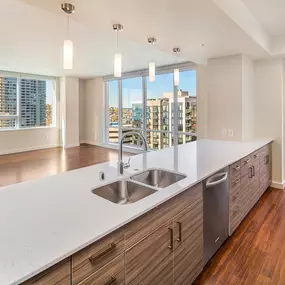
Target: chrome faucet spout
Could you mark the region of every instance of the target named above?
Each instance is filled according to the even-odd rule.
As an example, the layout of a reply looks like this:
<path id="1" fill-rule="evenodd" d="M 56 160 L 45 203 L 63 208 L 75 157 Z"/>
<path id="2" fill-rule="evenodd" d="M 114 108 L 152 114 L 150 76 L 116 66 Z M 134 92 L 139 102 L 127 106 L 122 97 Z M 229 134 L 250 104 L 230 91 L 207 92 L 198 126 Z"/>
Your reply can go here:
<path id="1" fill-rule="evenodd" d="M 129 135 L 136 135 L 138 136 L 142 139 L 143 143 L 145 152 L 146 151 L 148 150 L 146 138 L 139 132 L 135 131 L 131 131 L 122 135 L 122 136 L 119 143 L 119 147 L 118 162 L 119 171 L 121 175 L 124 173 L 124 169 L 129 167 L 130 165 L 130 158 L 128 162 L 128 163 L 125 164 L 122 159 L 123 147 L 123 142 L 125 137 Z"/>

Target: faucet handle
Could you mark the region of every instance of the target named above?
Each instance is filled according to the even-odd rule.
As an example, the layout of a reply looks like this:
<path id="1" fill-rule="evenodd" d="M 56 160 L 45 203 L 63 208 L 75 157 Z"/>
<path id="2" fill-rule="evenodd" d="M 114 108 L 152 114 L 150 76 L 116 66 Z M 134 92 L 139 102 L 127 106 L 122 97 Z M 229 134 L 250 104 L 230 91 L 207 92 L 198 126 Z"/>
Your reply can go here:
<path id="1" fill-rule="evenodd" d="M 131 158 L 130 156 L 127 163 L 124 163 L 124 169 L 126 169 L 130 167 L 130 162 Z"/>

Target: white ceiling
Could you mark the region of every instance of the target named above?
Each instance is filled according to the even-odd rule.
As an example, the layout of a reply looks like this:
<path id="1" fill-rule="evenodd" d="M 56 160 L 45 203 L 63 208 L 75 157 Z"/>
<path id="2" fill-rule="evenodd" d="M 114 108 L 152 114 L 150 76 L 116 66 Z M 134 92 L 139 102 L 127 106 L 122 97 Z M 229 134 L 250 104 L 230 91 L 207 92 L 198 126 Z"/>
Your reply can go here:
<path id="1" fill-rule="evenodd" d="M 0 70 L 9 70 L 21 72 L 59 76 L 64 75 L 73 75 L 81 77 L 101 76 L 111 74 L 113 70 L 113 55 L 116 50 L 116 35 L 112 30 L 112 24 L 120 22 L 124 25 L 124 31 L 120 33 L 120 49 L 123 53 L 123 70 L 127 71 L 147 68 L 149 60 L 154 60 L 158 66 L 186 61 L 193 61 L 199 63 L 205 63 L 208 58 L 243 53 L 255 59 L 267 57 L 271 54 L 265 46 L 261 44 L 260 37 L 255 37 L 246 30 L 246 23 L 241 23 L 242 17 L 236 18 L 219 4 L 223 2 L 240 4 L 241 0 L 124 0 L 120 1 L 112 0 L 73 0 L 72 3 L 76 5 L 76 13 L 71 16 L 71 35 L 75 49 L 74 70 L 66 72 L 62 68 L 62 43 L 66 36 L 66 17 L 60 8 L 61 0 L 1 0 L 0 18 L 3 27 L 0 31 Z M 261 24 L 265 25 L 257 15 L 256 8 L 250 8 L 251 2 L 285 2 L 285 0 L 243 0 L 245 5 L 251 13 Z M 174 46 L 180 46 L 181 54 L 179 58 L 175 57 L 171 51 Z M 146 43 L 149 36 L 155 36 L 158 41 L 156 45 L 151 46 Z"/>
<path id="2" fill-rule="evenodd" d="M 242 0 L 249 10 L 264 27 L 271 36 L 285 36 L 285 0 Z"/>

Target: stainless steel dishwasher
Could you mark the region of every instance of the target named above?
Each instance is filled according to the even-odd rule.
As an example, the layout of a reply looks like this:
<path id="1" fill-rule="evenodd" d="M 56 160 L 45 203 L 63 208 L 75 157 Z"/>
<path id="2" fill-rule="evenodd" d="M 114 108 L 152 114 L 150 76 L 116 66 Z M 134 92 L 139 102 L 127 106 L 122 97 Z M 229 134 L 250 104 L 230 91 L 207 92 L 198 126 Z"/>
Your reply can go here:
<path id="1" fill-rule="evenodd" d="M 205 180 L 203 184 L 203 201 L 204 223 L 204 264 L 206 264 L 220 247 L 227 238 L 228 237 L 229 211 L 228 179 L 228 167 L 227 167 L 211 176 L 211 177 Z"/>

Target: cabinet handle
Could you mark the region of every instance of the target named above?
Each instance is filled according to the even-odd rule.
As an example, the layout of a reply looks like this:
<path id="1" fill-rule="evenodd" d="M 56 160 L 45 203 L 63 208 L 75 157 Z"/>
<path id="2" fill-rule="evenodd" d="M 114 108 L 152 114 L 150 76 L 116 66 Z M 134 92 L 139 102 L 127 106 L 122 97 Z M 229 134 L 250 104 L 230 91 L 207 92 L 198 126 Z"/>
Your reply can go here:
<path id="1" fill-rule="evenodd" d="M 249 178 L 251 178 L 253 177 L 252 167 L 249 167 L 249 174 L 248 172 Z"/>
<path id="2" fill-rule="evenodd" d="M 112 276 L 111 276 L 109 280 L 105 283 L 103 284 L 105 285 L 109 285 L 113 284 L 116 280 L 116 278 Z"/>
<path id="3" fill-rule="evenodd" d="M 233 169 L 236 171 L 240 169 L 240 166 L 237 166 Z"/>
<path id="4" fill-rule="evenodd" d="M 170 235 L 170 245 L 167 247 L 172 250 L 173 248 L 173 229 L 172 228 L 168 228 Z"/>
<path id="5" fill-rule="evenodd" d="M 266 155 L 265 160 L 265 164 L 268 165 L 269 163 L 269 159 L 270 161 L 269 156 L 270 155 Z"/>
<path id="6" fill-rule="evenodd" d="M 255 154 L 254 157 L 257 158 L 259 157 L 259 154 Z"/>
<path id="7" fill-rule="evenodd" d="M 89 261 L 92 263 L 96 262 L 99 259 L 103 256 L 114 250 L 116 248 L 116 244 L 115 243 L 111 243 L 106 249 L 104 249 L 100 252 L 96 254 L 89 257 Z"/>
<path id="8" fill-rule="evenodd" d="M 244 161 L 246 165 L 247 164 L 250 162 L 250 159 L 248 159 Z"/>
<path id="9" fill-rule="evenodd" d="M 179 235 L 177 239 L 178 242 L 182 242 L 182 223 L 181 222 L 177 222 L 179 230 Z"/>
<path id="10" fill-rule="evenodd" d="M 252 166 L 252 171 L 254 177 L 255 175 L 255 166 Z"/>
<path id="11" fill-rule="evenodd" d="M 240 179 L 238 178 L 234 181 L 234 185 L 238 184 L 240 181 Z"/>

